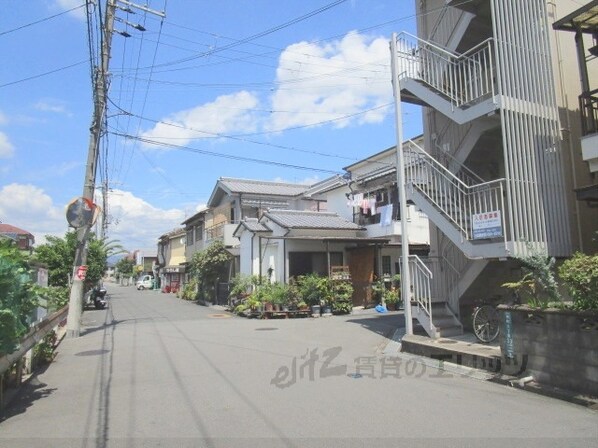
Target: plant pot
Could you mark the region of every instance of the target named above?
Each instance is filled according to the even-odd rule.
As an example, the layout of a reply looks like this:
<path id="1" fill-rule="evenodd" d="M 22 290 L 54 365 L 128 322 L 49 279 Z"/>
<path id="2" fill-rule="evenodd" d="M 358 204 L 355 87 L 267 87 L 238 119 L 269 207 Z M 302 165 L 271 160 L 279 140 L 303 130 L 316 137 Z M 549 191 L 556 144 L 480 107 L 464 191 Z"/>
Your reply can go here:
<path id="1" fill-rule="evenodd" d="M 266 302 L 264 306 L 265 306 L 265 310 L 266 312 L 270 312 L 273 311 L 273 304 L 269 302 Z"/>
<path id="2" fill-rule="evenodd" d="M 326 315 L 327 316 L 332 315 L 332 310 L 330 306 L 329 305 L 325 305 L 322 309 L 322 315 Z"/>
<path id="3" fill-rule="evenodd" d="M 289 311 L 289 307 L 285 305 L 286 306 L 282 306 L 282 310 L 283 312 L 287 312 Z"/>
<path id="4" fill-rule="evenodd" d="M 395 302 L 389 302 L 391 303 L 386 303 L 386 307 L 388 311 L 396 311 L 397 309 L 397 303 Z"/>

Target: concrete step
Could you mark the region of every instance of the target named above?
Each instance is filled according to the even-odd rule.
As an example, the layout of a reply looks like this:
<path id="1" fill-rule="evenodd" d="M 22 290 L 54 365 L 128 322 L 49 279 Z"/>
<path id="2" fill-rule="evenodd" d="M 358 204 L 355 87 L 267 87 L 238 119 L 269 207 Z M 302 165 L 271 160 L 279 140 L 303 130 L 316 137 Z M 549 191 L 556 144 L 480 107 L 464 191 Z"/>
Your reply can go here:
<path id="1" fill-rule="evenodd" d="M 404 335 L 401 341 L 401 351 L 413 354 L 442 360 L 456 364 L 474 368 L 486 370 L 492 372 L 499 372 L 501 365 L 501 352 L 499 347 L 482 344 L 466 342 L 455 339 L 443 337 L 436 339 L 432 339 L 426 336 L 414 335 Z"/>

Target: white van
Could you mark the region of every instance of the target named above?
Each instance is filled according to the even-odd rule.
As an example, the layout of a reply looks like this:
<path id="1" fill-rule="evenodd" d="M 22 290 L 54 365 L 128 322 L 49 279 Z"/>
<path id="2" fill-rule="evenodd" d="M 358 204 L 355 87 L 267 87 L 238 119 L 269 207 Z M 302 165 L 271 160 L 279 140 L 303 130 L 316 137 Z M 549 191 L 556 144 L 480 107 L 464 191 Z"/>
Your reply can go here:
<path id="1" fill-rule="evenodd" d="M 141 277 L 136 281 L 136 288 L 139 290 L 149 289 L 153 288 L 153 277 L 150 275 L 145 275 Z"/>

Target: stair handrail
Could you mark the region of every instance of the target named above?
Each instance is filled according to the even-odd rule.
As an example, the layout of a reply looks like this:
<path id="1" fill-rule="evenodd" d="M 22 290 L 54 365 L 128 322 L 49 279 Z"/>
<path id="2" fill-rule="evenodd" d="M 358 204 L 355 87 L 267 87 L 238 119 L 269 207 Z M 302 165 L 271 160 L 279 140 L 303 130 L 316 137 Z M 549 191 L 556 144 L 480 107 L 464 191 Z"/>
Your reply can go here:
<path id="1" fill-rule="evenodd" d="M 443 23 L 444 16 L 445 16 L 450 6 L 447 4 L 442 7 L 442 8 L 436 21 L 432 28 L 432 29 L 428 36 L 428 39 L 432 40 L 436 34 L 438 30 Z"/>
<path id="2" fill-rule="evenodd" d="M 485 182 L 484 179 L 453 156 L 450 152 L 446 151 L 435 140 L 434 144 L 436 152 L 439 155 L 445 156 L 460 169 L 457 173 L 464 177 L 466 179 L 461 179 L 461 177 L 457 175 L 457 177 L 464 181 L 468 185 L 473 185 Z"/>
<path id="3" fill-rule="evenodd" d="M 424 82 L 448 97 L 453 107 L 458 107 L 475 101 L 489 94 L 493 97 L 495 96 L 495 83 L 490 75 L 494 67 L 492 46 L 494 38 L 488 38 L 461 54 L 457 54 L 407 32 L 403 32 L 396 38 L 404 44 L 397 45 L 404 57 L 411 65 L 410 70 L 405 70 L 399 75 L 399 79 L 410 77 Z M 433 64 L 433 70 L 421 71 L 421 65 L 426 65 Z M 476 69 L 459 70 L 465 63 L 473 65 Z M 460 75 L 468 75 L 464 81 Z M 413 74 L 413 67 L 417 67 L 416 72 Z M 410 42 L 404 37 L 408 37 L 413 42 Z M 408 48 L 407 52 L 402 50 Z M 430 55 L 427 59 L 426 55 Z"/>
<path id="4" fill-rule="evenodd" d="M 417 306 L 423 310 L 429 317 L 431 324 L 432 320 L 432 308 L 431 281 L 433 278 L 433 273 L 417 255 L 409 255 L 409 263 L 411 267 L 410 271 L 410 277 L 412 290 L 410 300 L 404 302 L 405 306 L 410 306 L 410 302 L 416 302 Z"/>
<path id="5" fill-rule="evenodd" d="M 501 212 L 502 226 L 504 239 L 506 245 L 505 223 L 504 190 L 506 180 L 502 178 L 484 182 L 469 186 L 413 141 L 409 140 L 410 144 L 406 151 L 415 156 L 407 159 L 405 170 L 409 172 L 406 176 L 406 182 L 410 184 L 412 188 L 416 188 L 430 200 L 459 230 L 466 240 L 473 240 L 473 233 L 469 221 L 470 217 L 475 214 L 489 212 L 497 206 Z M 433 197 L 433 188 L 429 192 L 421 186 L 426 183 L 413 181 L 418 178 L 416 170 L 426 164 L 441 177 L 448 185 L 436 184 L 443 188 L 442 195 L 450 194 L 448 200 L 445 196 Z M 457 207 L 457 211 L 451 212 L 446 206 Z M 482 199 L 485 205 L 481 206 Z"/>

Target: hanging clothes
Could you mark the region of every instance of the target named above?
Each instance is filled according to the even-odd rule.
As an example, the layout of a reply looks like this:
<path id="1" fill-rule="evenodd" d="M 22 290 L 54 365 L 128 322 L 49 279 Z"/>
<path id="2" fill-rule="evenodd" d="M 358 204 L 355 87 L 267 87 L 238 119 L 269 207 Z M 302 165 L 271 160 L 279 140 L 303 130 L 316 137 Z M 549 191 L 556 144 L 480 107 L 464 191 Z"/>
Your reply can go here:
<path id="1" fill-rule="evenodd" d="M 391 204 L 380 207 L 379 206 L 380 216 L 380 226 L 382 227 L 389 226 L 392 224 L 392 220 L 393 208 L 392 204 Z"/>
<path id="2" fill-rule="evenodd" d="M 373 197 L 369 199 L 369 207 L 371 211 L 371 215 L 375 215 L 377 214 L 376 199 L 377 198 Z"/>

